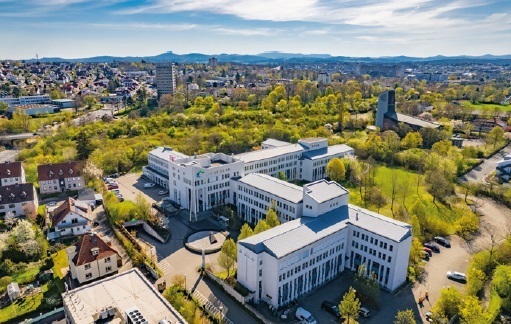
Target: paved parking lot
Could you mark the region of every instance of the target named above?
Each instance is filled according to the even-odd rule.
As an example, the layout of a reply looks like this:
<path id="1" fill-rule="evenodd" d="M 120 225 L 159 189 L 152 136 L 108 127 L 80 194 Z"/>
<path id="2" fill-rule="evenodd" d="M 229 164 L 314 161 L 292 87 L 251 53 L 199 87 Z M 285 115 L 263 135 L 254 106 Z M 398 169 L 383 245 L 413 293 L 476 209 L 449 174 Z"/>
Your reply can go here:
<path id="1" fill-rule="evenodd" d="M 142 178 L 141 174 L 133 173 L 129 173 L 114 179 L 119 185 L 119 190 L 126 200 L 135 201 L 138 194 L 141 193 L 147 201 L 151 204 L 155 202 L 160 201 L 165 196 L 159 196 L 158 192 L 164 189 L 158 186 L 150 188 L 144 188 L 144 184 L 151 181 Z"/>

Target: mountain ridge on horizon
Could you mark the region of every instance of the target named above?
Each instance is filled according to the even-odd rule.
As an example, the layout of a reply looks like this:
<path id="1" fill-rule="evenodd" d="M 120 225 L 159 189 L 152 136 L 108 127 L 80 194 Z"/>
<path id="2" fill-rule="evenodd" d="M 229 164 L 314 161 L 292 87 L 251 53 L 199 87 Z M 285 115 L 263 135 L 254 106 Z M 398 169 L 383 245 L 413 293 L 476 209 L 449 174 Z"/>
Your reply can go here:
<path id="1" fill-rule="evenodd" d="M 302 63 L 314 61 L 318 61 L 326 63 L 342 62 L 361 63 L 416 63 L 434 61 L 481 61 L 488 62 L 505 60 L 511 62 L 511 54 L 503 55 L 497 55 L 487 54 L 479 56 L 462 55 L 454 56 L 437 55 L 428 57 L 394 56 L 366 57 L 334 56 L 328 54 L 315 54 L 289 53 L 277 51 L 269 51 L 257 54 L 227 54 L 225 53 L 212 55 L 199 53 L 175 54 L 171 50 L 161 54 L 150 56 L 110 56 L 106 55 L 81 58 L 69 59 L 58 57 L 43 57 L 38 60 L 42 62 L 83 62 L 94 63 L 131 62 L 144 61 L 154 63 L 169 61 L 173 61 L 179 63 L 193 62 L 198 63 L 207 63 L 209 58 L 214 57 L 220 62 L 226 62 L 251 64 L 276 63 Z M 31 62 L 38 61 L 34 58 L 23 60 Z"/>

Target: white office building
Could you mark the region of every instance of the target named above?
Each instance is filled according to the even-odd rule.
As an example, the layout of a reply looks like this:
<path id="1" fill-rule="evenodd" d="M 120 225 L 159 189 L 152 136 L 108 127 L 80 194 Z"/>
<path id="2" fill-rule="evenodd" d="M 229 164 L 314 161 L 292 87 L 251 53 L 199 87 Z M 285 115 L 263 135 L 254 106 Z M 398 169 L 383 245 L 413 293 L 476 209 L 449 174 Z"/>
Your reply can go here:
<path id="1" fill-rule="evenodd" d="M 35 95 L 33 96 L 9 97 L 6 97 L 0 98 L 0 101 L 5 102 L 9 107 L 25 105 L 38 104 L 47 104 L 51 103 L 50 96 L 48 95 Z"/>
<path id="2" fill-rule="evenodd" d="M 277 204 L 277 212 L 282 221 L 286 221 L 299 218 L 301 214 L 300 202 L 293 197 L 284 196 L 289 192 L 300 191 L 302 189 L 286 182 L 271 178 L 283 175 L 287 179 L 312 181 L 324 178 L 326 174 L 326 166 L 332 158 L 339 157 L 353 156 L 355 150 L 344 144 L 329 146 L 327 138 L 307 138 L 299 140 L 296 144 L 270 139 L 262 143 L 262 150 L 231 156 L 220 153 L 208 153 L 200 155 L 188 156 L 165 147 L 159 147 L 150 152 L 148 158 L 148 166 L 143 168 L 143 174 L 152 181 L 169 190 L 169 198 L 183 208 L 188 209 L 194 214 L 211 209 L 216 205 L 229 203 L 237 205 L 244 200 L 237 199 L 234 193 L 243 190 L 255 191 L 253 187 L 265 183 L 269 189 L 274 185 L 288 190 L 277 191 L 268 189 L 267 195 L 260 199 L 243 195 L 243 199 L 249 199 L 258 204 L 256 208 L 246 208 L 244 215 L 239 215 L 247 220 L 257 221 L 265 214 L 270 202 L 274 200 Z M 249 178 L 245 176 L 255 173 L 260 174 Z"/>
<path id="3" fill-rule="evenodd" d="M 331 280 L 346 269 L 355 270 L 362 264 L 366 265 L 367 273 L 375 275 L 382 288 L 393 291 L 405 283 L 409 255 L 412 238 L 410 225 L 386 217 L 352 205 L 348 205 L 349 192 L 337 183 L 320 180 L 303 186 L 302 217 L 245 239 L 238 242 L 238 263 L 237 278 L 239 282 L 253 292 L 255 302 L 265 302 L 275 307 L 282 306 Z"/>

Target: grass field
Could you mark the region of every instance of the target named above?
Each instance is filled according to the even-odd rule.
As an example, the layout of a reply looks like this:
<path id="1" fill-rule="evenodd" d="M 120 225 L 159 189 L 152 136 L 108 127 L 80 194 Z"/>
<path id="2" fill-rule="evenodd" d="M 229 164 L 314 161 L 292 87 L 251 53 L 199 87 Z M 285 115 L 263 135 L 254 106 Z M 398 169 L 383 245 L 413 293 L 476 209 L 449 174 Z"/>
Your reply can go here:
<path id="1" fill-rule="evenodd" d="M 469 101 L 463 101 L 460 103 L 464 106 L 469 107 L 474 110 L 478 110 L 482 111 L 486 109 L 488 110 L 490 114 L 494 111 L 495 108 L 499 109 L 503 112 L 507 111 L 511 111 L 511 105 L 500 105 L 496 104 L 478 103 L 474 104 Z"/>
<path id="2" fill-rule="evenodd" d="M 4 308 L 0 309 L 0 323 L 6 323 L 10 322 L 14 323 L 18 323 L 22 317 L 38 310 L 42 312 L 41 308 L 43 303 L 44 298 L 49 298 L 54 299 L 64 291 L 63 275 L 61 269 L 68 265 L 67 256 L 65 249 L 63 249 L 52 255 L 54 265 L 52 269 L 55 275 L 55 278 L 52 285 L 50 282 L 46 283 L 41 286 L 41 292 L 21 298 Z M 39 272 L 39 267 L 34 266 L 28 268 L 25 272 L 13 276 L 14 282 L 21 282 L 21 278 L 27 278 L 31 276 L 36 276 Z"/>
<path id="3" fill-rule="evenodd" d="M 454 223 L 461 217 L 460 211 L 468 207 L 461 202 L 457 202 L 453 205 L 447 206 L 438 201 L 433 204 L 433 197 L 427 191 L 424 180 L 424 175 L 420 175 L 403 169 L 395 168 L 391 168 L 384 166 L 378 166 L 375 177 L 376 187 L 380 189 L 388 201 L 379 211 L 383 215 L 394 218 L 391 209 L 392 183 L 393 172 L 397 178 L 396 184 L 397 192 L 394 204 L 394 212 L 396 212 L 400 206 L 404 207 L 410 215 L 415 204 L 419 202 L 423 204 L 429 218 L 440 221 L 445 224 L 447 233 L 454 233 L 455 229 Z M 372 210 L 377 212 L 378 208 L 372 205 L 365 206 L 360 193 L 359 188 L 355 188 L 348 183 L 343 183 L 350 191 L 350 203 L 356 205 Z M 406 196 L 402 193 L 406 191 Z M 407 197 L 403 201 L 403 196 Z M 409 221 L 405 218 L 404 221 Z"/>

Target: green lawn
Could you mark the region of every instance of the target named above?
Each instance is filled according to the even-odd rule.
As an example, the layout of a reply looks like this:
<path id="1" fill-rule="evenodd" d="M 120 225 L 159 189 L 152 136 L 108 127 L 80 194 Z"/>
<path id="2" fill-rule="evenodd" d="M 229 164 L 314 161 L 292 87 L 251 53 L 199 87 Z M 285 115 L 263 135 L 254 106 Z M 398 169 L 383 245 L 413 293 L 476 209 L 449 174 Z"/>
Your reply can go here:
<path id="1" fill-rule="evenodd" d="M 462 202 L 454 204 L 453 206 L 447 206 L 438 201 L 433 204 L 433 197 L 427 191 L 424 180 L 424 176 L 399 168 L 392 168 L 384 166 L 378 166 L 375 177 L 376 187 L 380 189 L 387 200 L 387 203 L 379 209 L 379 213 L 389 217 L 394 217 L 391 210 L 392 182 L 392 173 L 395 172 L 397 176 L 396 188 L 398 188 L 394 205 L 394 212 L 397 212 L 399 206 L 404 206 L 410 215 L 414 205 L 418 202 L 422 202 L 429 218 L 435 219 L 444 223 L 447 233 L 455 233 L 454 222 L 461 216 L 459 211 L 466 207 Z M 350 203 L 378 212 L 377 206 L 371 205 L 365 206 L 360 194 L 359 188 L 350 187 L 350 183 L 343 183 L 350 192 Z M 408 187 L 406 198 L 403 204 L 403 197 L 404 187 Z"/>
<path id="2" fill-rule="evenodd" d="M 54 264 L 53 269 L 55 276 L 53 283 L 51 282 L 45 283 L 41 288 L 41 293 L 36 294 L 23 298 L 19 299 L 14 303 L 4 308 L 0 309 L 0 323 L 4 323 L 9 322 L 16 323 L 20 322 L 22 318 L 36 311 L 45 312 L 43 301 L 46 297 L 52 300 L 56 300 L 65 289 L 64 286 L 63 276 L 61 269 L 68 265 L 67 256 L 65 249 L 63 249 L 52 255 Z M 40 270 L 38 266 L 31 266 L 23 273 L 13 276 L 14 282 L 22 282 L 21 279 L 26 278 L 30 278 L 30 276 L 36 276 Z"/>
<path id="3" fill-rule="evenodd" d="M 464 106 L 469 107 L 472 109 L 477 110 L 481 110 L 488 109 L 490 114 L 492 113 L 494 109 L 498 108 L 502 111 L 511 111 L 511 105 L 503 105 L 495 104 L 479 103 L 474 104 L 469 101 L 463 101 L 460 103 Z"/>

